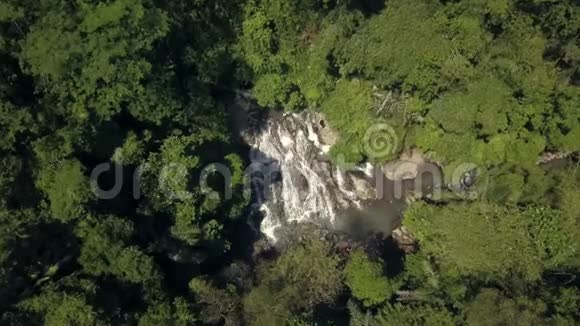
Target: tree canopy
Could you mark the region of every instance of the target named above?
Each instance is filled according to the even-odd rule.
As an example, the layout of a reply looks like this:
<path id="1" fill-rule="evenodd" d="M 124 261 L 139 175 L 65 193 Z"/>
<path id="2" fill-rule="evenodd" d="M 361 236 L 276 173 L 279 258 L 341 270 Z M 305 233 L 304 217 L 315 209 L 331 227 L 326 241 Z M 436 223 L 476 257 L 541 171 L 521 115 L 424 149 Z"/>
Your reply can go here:
<path id="1" fill-rule="evenodd" d="M 556 325 L 579 324 L 580 216 L 580 4 L 574 0 L 386 0 L 0 0 L 0 325 Z M 442 197 L 408 201 L 402 224 L 416 243 L 400 248 L 392 238 L 363 240 L 301 234 L 284 246 L 270 247 L 256 227 L 259 220 L 244 172 L 250 163 L 248 149 L 232 126 L 232 109 L 238 96 L 251 100 L 269 113 L 310 111 L 321 113 L 338 138 L 330 151 L 330 160 L 342 167 L 365 162 L 381 165 L 413 149 L 443 169 Z"/>

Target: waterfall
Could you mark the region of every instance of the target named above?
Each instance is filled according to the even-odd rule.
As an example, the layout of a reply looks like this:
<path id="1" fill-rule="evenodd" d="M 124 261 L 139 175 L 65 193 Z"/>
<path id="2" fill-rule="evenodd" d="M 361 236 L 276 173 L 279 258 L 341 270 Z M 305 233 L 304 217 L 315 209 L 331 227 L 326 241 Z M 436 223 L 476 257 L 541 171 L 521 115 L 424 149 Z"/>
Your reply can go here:
<path id="1" fill-rule="evenodd" d="M 257 204 L 264 217 L 259 228 L 272 242 L 276 242 L 283 231 L 292 223 L 311 223 L 324 227 L 333 227 L 339 213 L 354 208 L 360 208 L 363 201 L 372 199 L 374 195 L 373 167 L 369 164 L 346 171 L 334 165 L 329 159 L 328 154 L 332 140 L 328 135 L 329 131 L 322 115 L 310 111 L 300 113 L 287 113 L 280 116 L 268 119 L 265 126 L 250 138 L 249 142 L 252 147 L 250 158 L 253 174 L 254 189 L 258 189 Z"/>

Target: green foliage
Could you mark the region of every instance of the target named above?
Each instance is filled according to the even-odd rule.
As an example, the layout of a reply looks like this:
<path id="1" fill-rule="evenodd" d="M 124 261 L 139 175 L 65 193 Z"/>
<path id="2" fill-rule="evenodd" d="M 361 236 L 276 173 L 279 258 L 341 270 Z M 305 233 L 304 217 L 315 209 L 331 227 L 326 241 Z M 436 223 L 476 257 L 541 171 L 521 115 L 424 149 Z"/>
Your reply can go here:
<path id="1" fill-rule="evenodd" d="M 61 128 L 52 132 L 52 134 L 36 139 L 32 144 L 35 156 L 41 166 L 49 169 L 53 169 L 58 166 L 60 162 L 71 156 L 77 149 L 82 148 L 82 134 L 80 130 L 71 128 Z"/>
<path id="2" fill-rule="evenodd" d="M 6 156 L 0 159 L 0 193 L 4 194 L 0 199 L 0 209 L 6 207 L 8 199 L 11 199 L 11 194 L 14 188 L 17 177 L 20 172 L 22 168 L 22 161 L 14 156 Z"/>
<path id="3" fill-rule="evenodd" d="M 172 226 L 171 231 L 172 235 L 179 239 L 184 241 L 190 245 L 194 245 L 200 241 L 202 237 L 202 230 L 198 227 L 198 222 L 195 215 L 195 208 L 189 203 L 186 203 L 177 205 L 175 217 L 175 224 Z"/>
<path id="4" fill-rule="evenodd" d="M 548 138 L 553 147 L 567 152 L 578 151 L 578 147 L 580 136 L 578 121 L 578 112 L 574 109 L 580 98 L 580 89 L 577 87 L 560 87 L 562 88 L 558 93 L 556 99 L 557 110 L 550 116 L 553 118 L 545 122 L 547 131 Z"/>
<path id="5" fill-rule="evenodd" d="M 57 292 L 50 292 L 26 301 L 22 303 L 22 307 L 27 310 L 44 314 L 44 324 L 48 326 L 67 325 L 73 324 L 86 326 L 99 324 L 96 313 L 91 306 L 87 304 L 83 298 L 78 296 L 73 295 L 61 294 Z"/>
<path id="6" fill-rule="evenodd" d="M 34 124 L 32 116 L 27 108 L 20 108 L 15 106 L 0 99 L 0 114 L 3 118 L 0 121 L 0 128 L 2 131 L 2 135 L 0 139 L 0 150 L 10 150 L 17 144 L 17 140 L 21 135 L 34 129 Z"/>
<path id="7" fill-rule="evenodd" d="M 530 200 L 525 194 L 517 194 L 517 188 L 532 188 L 536 185 L 525 185 L 527 174 L 531 174 L 538 155 L 547 150 L 577 151 L 578 121 L 572 103 L 578 103 L 578 87 L 571 84 L 570 70 L 545 56 L 559 41 L 543 33 L 536 23 L 539 18 L 513 1 L 461 1 L 443 4 L 419 0 L 414 1 L 391 1 L 384 11 L 364 22 L 338 52 L 340 71 L 344 77 L 351 76 L 370 81 L 379 87 L 401 91 L 414 100 L 406 103 L 405 108 L 412 126 L 414 137 L 406 141 L 406 146 L 418 146 L 439 162 L 447 165 L 455 162 L 475 164 L 483 168 L 503 170 L 489 179 L 491 186 L 509 194 L 494 196 L 491 190 L 489 198 L 500 203 Z M 572 14 L 578 9 L 569 4 L 529 4 L 540 17 L 551 17 L 553 26 L 563 26 L 563 13 Z M 367 114 L 361 109 L 356 118 L 351 118 L 346 121 L 365 121 Z M 561 30 L 578 30 L 573 21 Z M 504 179 L 504 184 L 494 184 Z"/>
<path id="8" fill-rule="evenodd" d="M 152 153 L 148 159 L 146 169 L 144 172 L 144 190 L 147 195 L 154 200 L 154 204 L 158 207 L 168 206 L 177 199 L 185 201 L 193 196 L 187 192 L 189 171 L 195 168 L 199 165 L 199 158 L 192 155 L 193 147 L 196 143 L 194 137 L 180 137 L 172 137 L 165 139 L 159 153 Z"/>
<path id="9" fill-rule="evenodd" d="M 202 242 L 218 251 L 225 251 L 229 249 L 229 244 L 224 238 L 224 223 L 228 219 L 234 219 L 240 216 L 249 198 L 242 193 L 244 185 L 244 163 L 239 156 L 234 153 L 229 153 L 222 156 L 224 150 L 218 149 L 213 151 L 213 156 L 229 165 L 228 173 L 215 168 L 215 164 L 202 165 L 203 148 L 210 146 L 223 146 L 227 140 L 225 136 L 217 131 L 202 130 L 198 133 L 188 136 L 173 136 L 165 138 L 158 153 L 150 153 L 143 174 L 143 181 L 144 191 L 154 210 L 171 214 L 174 219 L 174 223 L 170 230 L 173 237 L 183 241 L 189 245 L 196 245 Z M 212 183 L 212 175 L 219 175 L 224 172 L 223 179 L 227 184 L 222 187 Z M 230 199 L 225 197 L 230 191 L 232 195 Z M 219 192 L 215 190 L 224 188 L 226 192 Z M 192 176 L 198 176 L 197 180 Z"/>
<path id="10" fill-rule="evenodd" d="M 135 164 L 137 165 L 143 162 L 145 158 L 146 148 L 147 143 L 151 137 L 150 133 L 146 133 L 143 137 L 139 137 L 138 135 L 133 132 L 129 132 L 124 141 L 123 145 L 115 150 L 112 159 L 115 163 L 127 165 L 131 164 Z"/>
<path id="11" fill-rule="evenodd" d="M 138 326 L 145 326 L 170 325 L 181 326 L 188 326 L 196 323 L 199 320 L 193 312 L 189 304 L 185 298 L 177 297 L 172 303 L 162 302 L 149 308 L 145 314 L 139 319 Z"/>
<path id="12" fill-rule="evenodd" d="M 148 158 L 144 172 L 144 192 L 154 201 L 154 205 L 158 208 L 168 207 L 175 202 L 183 201 L 186 202 L 192 199 L 194 195 L 189 186 L 190 181 L 190 173 L 200 166 L 200 159 L 195 151 L 205 143 L 209 143 L 213 141 L 225 141 L 224 136 L 216 132 L 208 131 L 204 131 L 200 133 L 188 136 L 172 136 L 165 139 L 158 153 L 151 153 Z"/>
<path id="13" fill-rule="evenodd" d="M 129 222 L 112 216 L 99 218 L 93 217 L 89 217 L 80 222 L 77 233 L 82 240 L 81 255 L 80 253 L 79 261 L 83 266 L 87 273 L 98 276 L 103 275 L 111 275 L 130 282 L 138 282 L 157 281 L 159 273 L 155 264 L 152 258 L 146 255 L 136 247 L 125 245 L 129 240 L 133 233 L 133 229 Z"/>
<path id="14" fill-rule="evenodd" d="M 363 305 L 367 307 L 383 303 L 391 297 L 397 289 L 398 285 L 394 280 L 389 280 L 383 273 L 383 263 L 381 260 L 373 261 L 362 251 L 358 250 L 351 254 L 348 262 L 345 268 L 345 282 L 351 290 L 354 297 L 362 301 Z"/>
<path id="15" fill-rule="evenodd" d="M 23 17 L 24 15 L 22 8 L 16 6 L 9 3 L 2 2 L 1 4 L 0 2 L 0 22 L 3 22 L 12 21 Z"/>
<path id="16" fill-rule="evenodd" d="M 415 305 L 389 304 L 379 312 L 377 316 L 372 319 L 369 323 L 369 325 L 383 326 L 408 325 L 422 325 L 445 326 L 457 325 L 453 316 L 449 311 L 444 308 L 438 307 L 434 307 L 423 305 Z"/>
<path id="17" fill-rule="evenodd" d="M 323 14 L 332 6 L 334 1 L 269 1 L 250 1 L 245 7 L 245 14 L 239 44 L 240 55 L 255 77 L 254 95 L 262 106 L 281 106 L 288 110 L 300 109 L 313 104 L 319 104 L 332 88 L 334 82 L 328 71 L 333 68 L 327 57 L 332 55 L 335 46 L 353 26 L 352 15 L 343 12 L 337 21 L 325 20 Z"/>
<path id="18" fill-rule="evenodd" d="M 555 302 L 554 306 L 557 314 L 564 316 L 568 316 L 577 317 L 578 313 L 577 309 L 580 304 L 580 292 L 573 288 L 564 288 L 559 291 L 559 295 L 555 298 Z"/>
<path id="19" fill-rule="evenodd" d="M 316 240 L 291 248 L 269 266 L 263 266 L 259 276 L 259 284 L 244 299 L 244 309 L 247 317 L 252 325 L 275 325 L 280 324 L 289 319 L 291 315 L 313 309 L 315 305 L 325 303 L 332 303 L 340 292 L 342 283 L 342 275 L 338 267 L 338 257 L 331 253 L 329 245 L 324 242 Z"/>
<path id="20" fill-rule="evenodd" d="M 223 320 L 224 325 L 240 325 L 242 320 L 242 305 L 240 297 L 237 294 L 234 285 L 229 285 L 224 289 L 216 288 L 205 280 L 197 278 L 191 280 L 189 284 L 189 288 L 195 295 L 197 300 L 197 304 L 201 306 L 202 316 L 202 320 L 207 323 L 217 323 Z"/>
<path id="21" fill-rule="evenodd" d="M 88 179 L 84 174 L 84 168 L 79 161 L 73 159 L 58 162 L 53 166 L 47 166 L 42 169 L 38 178 L 37 187 L 45 193 L 50 203 L 50 212 L 54 218 L 66 222 L 80 218 L 83 212 L 83 205 L 90 199 L 91 195 Z"/>
<path id="22" fill-rule="evenodd" d="M 561 211 L 542 207 L 531 207 L 522 212 L 523 218 L 526 224 L 530 237 L 531 237 L 538 256 L 544 261 L 544 265 L 546 269 L 556 269 L 565 267 L 573 262 L 573 258 L 578 257 L 579 249 L 577 245 L 580 241 L 580 234 L 577 227 L 577 219 L 568 215 Z"/>
<path id="23" fill-rule="evenodd" d="M 459 82 L 473 74 L 467 62 L 477 56 L 489 40 L 476 18 L 464 17 L 451 22 L 442 11 L 440 5 L 426 1 L 418 0 L 416 1 L 391 1 L 385 11 L 367 21 L 348 42 L 340 52 L 341 71 L 343 75 L 361 73 L 372 79 L 380 86 L 390 86 L 401 83 L 401 88 L 407 92 L 418 92 L 422 97 L 433 98 L 447 86 L 448 80 Z"/>
<path id="24" fill-rule="evenodd" d="M 546 320 L 541 316 L 546 313 L 546 307 L 544 303 L 526 298 L 522 297 L 511 299 L 503 297 L 498 291 L 489 289 L 484 289 L 470 304 L 467 310 L 467 315 L 466 320 L 469 325 L 498 325 L 502 324 L 517 325 L 532 325 L 545 324 Z"/>
<path id="25" fill-rule="evenodd" d="M 454 278 L 470 276 L 485 280 L 500 280 L 512 277 L 520 277 L 525 280 L 539 280 L 544 269 L 564 265 L 575 255 L 577 249 L 573 244 L 577 237 L 575 229 L 565 226 L 573 222 L 565 217 L 561 212 L 545 208 L 531 208 L 524 210 L 513 208 L 506 208 L 480 203 L 468 204 L 452 204 L 442 207 L 434 207 L 423 204 L 414 205 L 405 215 L 405 224 L 417 237 L 424 253 L 430 256 L 438 264 L 440 274 Z"/>
<path id="26" fill-rule="evenodd" d="M 580 187 L 580 173 L 578 173 L 578 163 L 575 166 L 569 167 L 555 173 L 554 178 L 559 181 L 554 190 L 557 195 L 557 201 L 556 205 L 572 219 L 580 217 L 580 193 L 577 191 Z"/>
<path id="27" fill-rule="evenodd" d="M 244 179 L 245 177 L 244 163 L 241 157 L 236 154 L 232 153 L 225 156 L 225 158 L 229 164 L 232 171 L 231 182 L 231 186 L 235 188 L 236 187 L 243 186 L 245 181 Z"/>
<path id="28" fill-rule="evenodd" d="M 0 230 L 0 265 L 6 262 L 9 257 L 13 252 L 12 245 L 20 238 L 25 238 L 29 236 L 27 228 L 41 221 L 41 217 L 35 214 L 35 212 L 30 210 L 20 210 L 22 211 L 0 209 L 0 224 L 2 227 Z"/>
<path id="29" fill-rule="evenodd" d="M 18 304 L 18 308 L 28 312 L 38 314 L 41 318 L 42 324 L 51 326 L 64 325 L 81 325 L 85 326 L 94 325 L 107 325 L 106 320 L 99 310 L 89 302 L 90 298 L 94 295 L 95 288 L 93 283 L 83 280 L 66 278 L 55 285 L 49 286 L 39 294 L 23 301 Z"/>
<path id="30" fill-rule="evenodd" d="M 38 13 L 30 12 L 33 23 L 22 45 L 21 60 L 27 71 L 39 80 L 40 89 L 50 93 L 56 98 L 54 112 L 66 115 L 75 120 L 86 120 L 91 113 L 106 118 L 119 111 L 121 104 L 145 92 L 140 80 L 149 73 L 151 66 L 144 56 L 151 47 L 152 43 L 166 33 L 168 29 L 166 16 L 160 10 L 150 7 L 146 1 L 138 1 L 117 0 L 109 3 L 93 4 L 89 1 L 78 1 L 73 12 L 70 7 L 57 3 L 50 5 L 50 0 L 42 6 L 43 10 L 37 19 Z"/>
<path id="31" fill-rule="evenodd" d="M 334 0 L 177 0 L 173 1 L 131 0 L 2 0 L 0 8 L 0 325 L 191 325 L 195 324 L 270 325 L 343 324 L 349 311 L 351 325 L 535 325 L 540 324 L 573 325 L 578 322 L 578 292 L 573 283 L 580 266 L 578 220 L 580 216 L 580 175 L 574 165 L 580 146 L 580 87 L 580 8 L 575 0 L 465 0 L 449 1 L 407 0 L 374 1 Z M 447 184 L 456 191 L 435 204 L 415 203 L 405 214 L 405 224 L 418 240 L 417 252 L 384 257 L 390 271 L 401 267 L 403 272 L 393 279 L 384 276 L 384 263 L 356 250 L 349 255 L 323 240 L 304 240 L 283 250 L 255 252 L 247 270 L 225 268 L 232 260 L 249 259 L 255 234 L 249 236 L 246 223 L 253 224 L 254 216 L 246 214 L 251 196 L 244 192 L 245 147 L 231 141 L 230 110 L 233 94 L 249 91 L 261 106 L 320 111 L 338 136 L 330 156 L 345 167 L 360 161 L 385 162 L 407 148 L 418 148 L 443 167 Z M 92 197 L 87 175 L 105 159 L 123 167 L 123 186 L 118 197 L 107 200 Z M 476 184 L 466 192 L 458 191 L 456 167 L 477 165 Z M 549 151 L 569 158 L 538 165 L 538 156 Z M 113 181 L 110 173 L 99 177 L 104 184 Z M 130 180 L 132 172 L 141 172 L 141 180 Z"/>
<path id="32" fill-rule="evenodd" d="M 501 81 L 491 79 L 487 80 L 482 80 L 469 85 L 467 93 L 459 94 L 449 94 L 439 102 L 435 102 L 428 116 L 435 120 L 446 132 L 454 134 L 461 134 L 472 133 L 474 129 L 477 129 L 477 136 L 481 137 L 486 136 L 490 136 L 507 131 L 508 125 L 508 117 L 505 113 L 510 111 L 515 101 L 511 96 L 510 89 L 504 85 Z"/>
<path id="33" fill-rule="evenodd" d="M 372 100 L 371 96 L 372 88 L 370 84 L 359 80 L 339 80 L 336 85 L 336 89 L 322 105 L 322 110 L 325 114 L 331 126 L 337 129 L 340 135 L 338 143 L 333 149 L 333 155 L 338 162 L 343 155 L 345 163 L 356 163 L 360 161 L 364 154 L 363 143 L 366 132 L 373 122 L 371 113 L 372 105 Z"/>

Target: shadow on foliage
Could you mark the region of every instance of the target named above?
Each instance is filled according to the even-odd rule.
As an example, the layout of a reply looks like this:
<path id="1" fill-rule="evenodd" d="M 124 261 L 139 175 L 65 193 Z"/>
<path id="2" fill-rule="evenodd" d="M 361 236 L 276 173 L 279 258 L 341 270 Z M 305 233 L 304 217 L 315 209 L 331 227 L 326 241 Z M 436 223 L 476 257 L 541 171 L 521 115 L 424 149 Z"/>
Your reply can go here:
<path id="1" fill-rule="evenodd" d="M 137 313 L 143 310 L 146 306 L 143 297 L 143 293 L 147 291 L 147 289 L 143 289 L 144 285 L 128 283 L 112 277 L 105 277 L 99 280 L 99 286 L 94 299 L 97 306 L 103 311 L 104 315 L 109 316 L 113 323 L 122 323 L 124 316 L 118 313 L 122 310 L 124 314 L 133 312 Z M 118 318 L 117 322 L 113 321 Z"/>
<path id="2" fill-rule="evenodd" d="M 3 267 L 4 271 L 0 286 L 0 310 L 16 298 L 25 298 L 33 294 L 35 289 L 46 282 L 57 279 L 74 271 L 78 266 L 76 262 L 80 248 L 78 238 L 74 235 L 71 226 L 58 223 L 43 223 L 31 226 L 24 230 L 6 246 L 11 249 Z"/>
<path id="3" fill-rule="evenodd" d="M 348 4 L 348 9 L 353 10 L 358 10 L 362 12 L 367 17 L 372 15 L 377 14 L 381 11 L 386 7 L 384 0 L 353 0 Z"/>
<path id="4" fill-rule="evenodd" d="M 391 278 L 397 276 L 404 271 L 405 265 L 405 253 L 400 247 L 396 240 L 391 237 L 389 237 L 383 241 L 382 259 L 383 259 L 385 263 L 385 274 Z"/>

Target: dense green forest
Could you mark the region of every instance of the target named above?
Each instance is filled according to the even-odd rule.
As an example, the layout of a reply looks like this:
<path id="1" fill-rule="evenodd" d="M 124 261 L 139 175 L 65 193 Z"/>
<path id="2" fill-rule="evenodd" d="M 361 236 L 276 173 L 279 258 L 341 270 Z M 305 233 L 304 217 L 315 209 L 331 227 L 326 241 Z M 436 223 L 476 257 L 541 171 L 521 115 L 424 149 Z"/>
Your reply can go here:
<path id="1" fill-rule="evenodd" d="M 0 325 L 556 325 L 577 325 L 580 321 L 580 75 L 580 2 L 573 0 L 0 0 Z M 406 253 L 379 239 L 380 244 L 343 251 L 330 242 L 310 237 L 270 255 L 251 256 L 255 238 L 247 229 L 250 199 L 243 191 L 243 170 L 247 164 L 246 149 L 235 142 L 227 110 L 236 91 L 249 92 L 262 107 L 290 111 L 313 110 L 322 112 L 340 136 L 330 153 L 336 161 L 385 163 L 407 148 L 419 148 L 448 173 L 467 162 L 479 168 L 470 196 L 448 190 L 441 200 L 417 200 L 406 210 L 403 224 L 416 237 L 417 249 Z M 383 155 L 368 155 L 364 149 L 365 132 L 372 124 L 388 121 L 401 140 L 397 149 Z M 232 170 L 232 197 L 190 182 L 204 167 L 217 161 Z M 119 174 L 127 181 L 113 199 L 95 195 L 91 172 L 105 162 L 112 168 L 99 179 L 103 189 L 111 188 Z M 545 152 L 562 159 L 538 165 Z M 166 165 L 176 163 L 186 169 L 165 171 Z M 131 183 L 134 174 L 140 174 L 140 190 Z M 376 101 L 389 102 L 388 108 L 377 109 Z"/>

